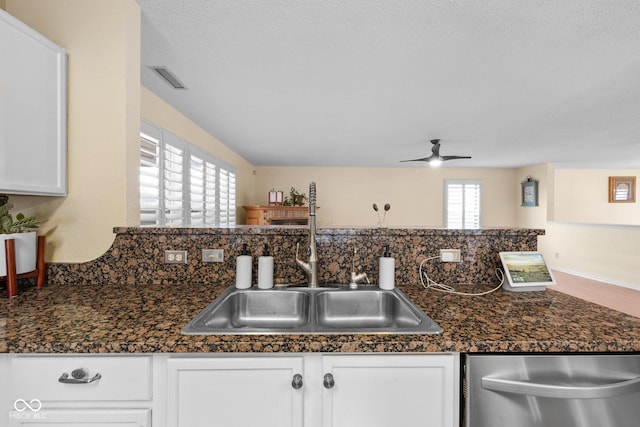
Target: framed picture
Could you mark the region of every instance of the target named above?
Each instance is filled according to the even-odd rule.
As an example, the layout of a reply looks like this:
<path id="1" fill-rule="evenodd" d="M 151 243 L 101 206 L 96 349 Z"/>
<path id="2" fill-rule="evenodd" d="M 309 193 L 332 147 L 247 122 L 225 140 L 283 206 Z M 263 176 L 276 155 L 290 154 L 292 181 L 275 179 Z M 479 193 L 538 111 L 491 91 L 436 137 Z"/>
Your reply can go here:
<path id="1" fill-rule="evenodd" d="M 636 183 L 636 176 L 611 176 L 609 179 L 609 203 L 635 203 Z"/>
<path id="2" fill-rule="evenodd" d="M 522 189 L 522 202 L 521 206 L 538 206 L 538 181 L 534 180 L 529 177 L 527 180 L 521 183 Z"/>

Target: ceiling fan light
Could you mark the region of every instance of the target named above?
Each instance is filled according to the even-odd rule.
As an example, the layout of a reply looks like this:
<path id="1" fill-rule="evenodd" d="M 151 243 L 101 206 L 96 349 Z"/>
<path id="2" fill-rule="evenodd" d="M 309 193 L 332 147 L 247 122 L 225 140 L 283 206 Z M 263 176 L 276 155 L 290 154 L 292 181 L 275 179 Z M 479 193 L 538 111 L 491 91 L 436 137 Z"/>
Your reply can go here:
<path id="1" fill-rule="evenodd" d="M 439 158 L 433 158 L 428 161 L 429 165 L 433 167 L 438 167 L 442 164 L 442 160 Z"/>

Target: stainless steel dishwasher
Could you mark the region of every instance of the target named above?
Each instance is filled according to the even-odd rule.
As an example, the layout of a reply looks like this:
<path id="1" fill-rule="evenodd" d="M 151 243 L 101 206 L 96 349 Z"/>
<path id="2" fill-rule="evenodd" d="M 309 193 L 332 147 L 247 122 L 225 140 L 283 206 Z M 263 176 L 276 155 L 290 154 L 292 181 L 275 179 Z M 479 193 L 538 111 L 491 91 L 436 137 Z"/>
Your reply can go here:
<path id="1" fill-rule="evenodd" d="M 464 376 L 464 427 L 640 427 L 640 355 L 573 355 L 467 355 Z"/>

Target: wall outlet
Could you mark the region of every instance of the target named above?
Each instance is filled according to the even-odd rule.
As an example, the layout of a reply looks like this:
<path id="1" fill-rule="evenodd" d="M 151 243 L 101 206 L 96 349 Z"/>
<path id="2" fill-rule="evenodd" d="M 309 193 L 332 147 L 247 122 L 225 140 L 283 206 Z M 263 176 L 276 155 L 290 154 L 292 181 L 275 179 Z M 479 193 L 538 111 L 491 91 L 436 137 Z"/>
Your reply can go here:
<path id="1" fill-rule="evenodd" d="M 222 249 L 202 249 L 202 262 L 206 263 L 207 262 L 223 262 L 224 260 L 224 250 Z"/>
<path id="2" fill-rule="evenodd" d="M 170 264 L 187 264 L 187 251 L 183 250 L 165 250 L 164 255 L 164 262 Z"/>
<path id="3" fill-rule="evenodd" d="M 462 262 L 460 249 L 440 249 L 440 261 L 443 262 Z"/>

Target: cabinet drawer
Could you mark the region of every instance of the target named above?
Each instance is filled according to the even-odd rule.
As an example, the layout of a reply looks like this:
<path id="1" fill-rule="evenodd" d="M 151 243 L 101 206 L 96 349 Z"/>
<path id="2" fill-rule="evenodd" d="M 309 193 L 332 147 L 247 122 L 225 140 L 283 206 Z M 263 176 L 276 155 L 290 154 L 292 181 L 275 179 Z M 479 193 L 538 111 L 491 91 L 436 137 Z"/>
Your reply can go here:
<path id="1" fill-rule="evenodd" d="M 42 401 L 69 401 L 150 400 L 152 395 L 152 365 L 149 357 L 111 357 L 93 356 L 69 357 L 49 356 L 45 357 L 16 357 L 11 360 L 11 399 L 38 399 Z M 79 368 L 83 369 L 87 374 L 85 378 L 94 378 L 99 373 L 100 378 L 88 383 L 63 383 L 58 380 L 66 373 L 69 379 L 73 379 L 72 372 Z"/>

